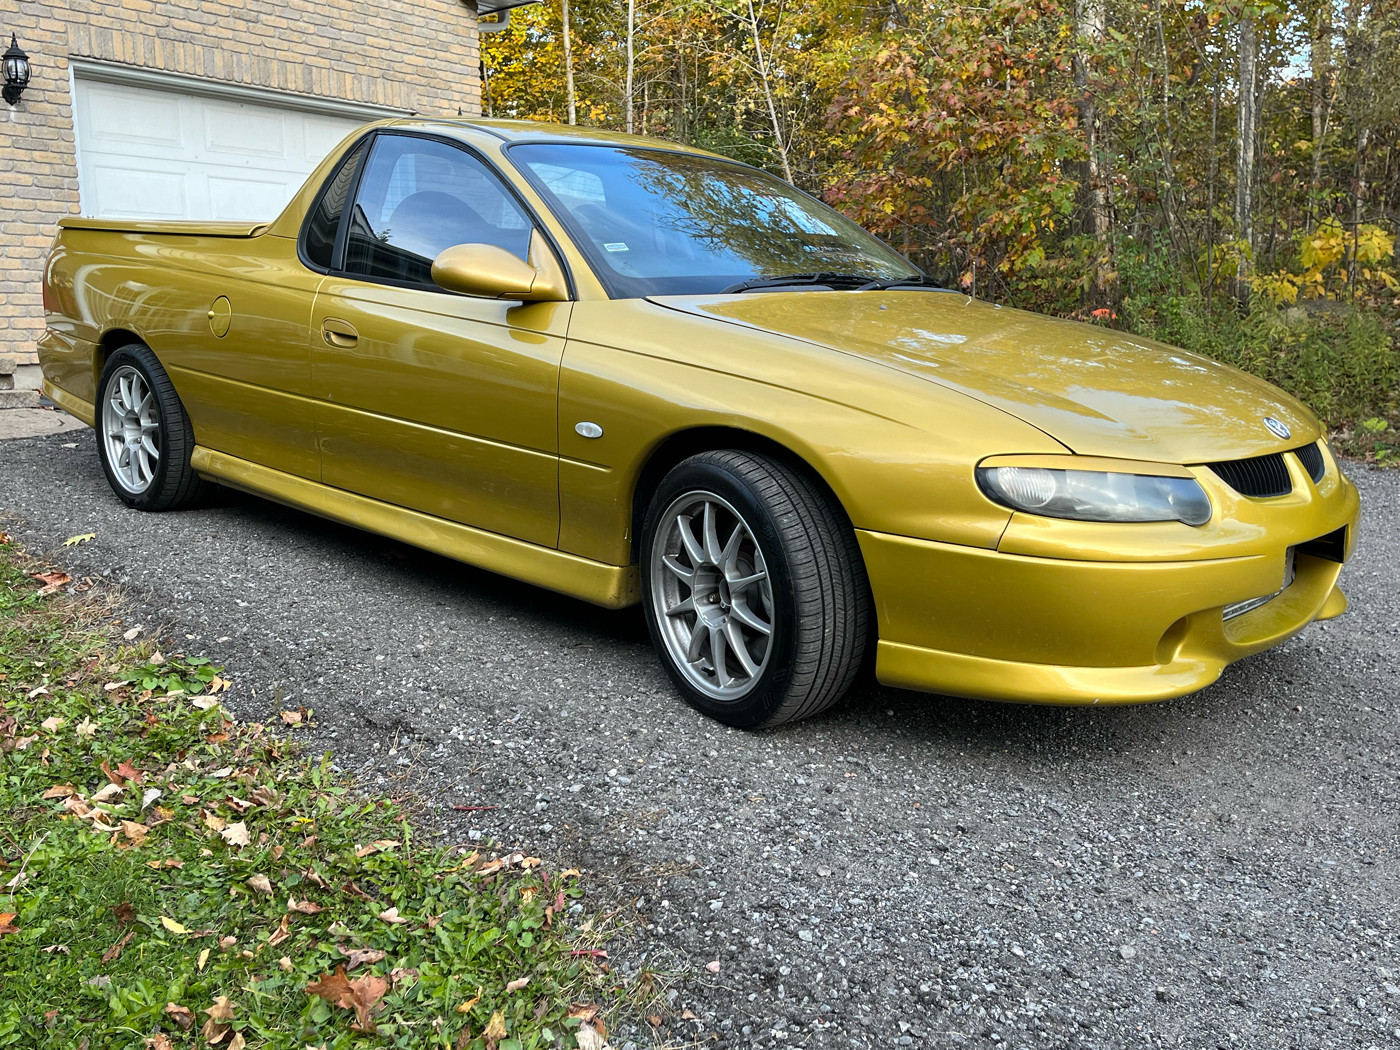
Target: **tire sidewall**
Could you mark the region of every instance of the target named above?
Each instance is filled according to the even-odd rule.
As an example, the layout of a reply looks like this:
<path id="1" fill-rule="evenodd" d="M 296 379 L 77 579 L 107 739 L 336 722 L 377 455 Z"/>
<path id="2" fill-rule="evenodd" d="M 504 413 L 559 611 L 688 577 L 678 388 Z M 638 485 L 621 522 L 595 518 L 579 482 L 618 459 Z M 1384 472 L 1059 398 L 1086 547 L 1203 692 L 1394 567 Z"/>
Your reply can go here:
<path id="1" fill-rule="evenodd" d="M 738 729 L 765 725 L 784 702 L 792 673 L 797 611 L 788 554 L 775 527 L 771 511 L 746 484 L 719 464 L 702 461 L 683 463 L 667 475 L 653 496 L 643 526 L 641 557 L 644 614 L 651 639 L 665 669 L 688 703 L 701 713 Z M 663 637 L 651 587 L 651 565 L 657 533 L 664 523 L 664 513 L 676 499 L 690 492 L 709 492 L 727 501 L 743 518 L 763 554 L 768 570 L 775 616 L 769 659 L 754 688 L 739 700 L 721 701 L 696 689 L 676 665 Z"/>
<path id="2" fill-rule="evenodd" d="M 142 345 L 130 345 L 113 352 L 105 363 L 99 382 L 96 418 L 99 459 L 110 487 L 116 496 L 129 507 L 144 510 L 158 504 L 165 490 L 172 463 L 169 455 L 171 414 L 151 362 L 144 359 L 155 356 Z M 109 398 L 109 385 L 115 372 L 124 365 L 132 367 L 139 372 L 152 394 L 161 442 L 159 455 L 151 482 L 142 493 L 130 493 L 117 479 L 114 467 L 109 461 L 103 421 L 105 406 Z"/>

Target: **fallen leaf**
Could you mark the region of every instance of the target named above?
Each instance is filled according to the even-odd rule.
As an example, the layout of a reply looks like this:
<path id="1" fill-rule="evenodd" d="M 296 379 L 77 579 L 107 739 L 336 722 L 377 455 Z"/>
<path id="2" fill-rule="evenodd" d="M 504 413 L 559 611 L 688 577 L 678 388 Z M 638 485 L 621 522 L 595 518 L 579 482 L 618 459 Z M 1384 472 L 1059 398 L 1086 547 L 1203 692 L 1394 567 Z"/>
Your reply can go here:
<path id="1" fill-rule="evenodd" d="M 126 945 L 132 940 L 137 931 L 132 929 L 120 939 L 107 949 L 101 957 L 101 962 L 105 964 L 116 960 L 121 954 Z"/>
<path id="2" fill-rule="evenodd" d="M 491 1017 L 483 1033 L 484 1037 L 488 1040 L 498 1041 L 506 1037 L 507 1031 L 502 1011 L 496 1011 Z"/>
<path id="3" fill-rule="evenodd" d="M 116 771 L 117 775 L 138 785 L 144 781 L 145 772 L 135 767 L 129 761 L 123 760 L 118 763 Z"/>
<path id="4" fill-rule="evenodd" d="M 526 977 L 522 977 L 508 982 L 505 989 L 508 993 L 520 990 L 528 986 L 530 978 Z"/>
<path id="5" fill-rule="evenodd" d="M 351 970 L 361 965 L 377 963 L 385 958 L 386 954 L 383 950 L 375 949 L 354 949 L 348 950 L 341 948 L 342 953 L 346 955 L 345 970 Z"/>
<path id="6" fill-rule="evenodd" d="M 75 731 L 78 737 L 90 737 L 94 736 L 98 727 L 87 716 L 75 727 Z"/>
<path id="7" fill-rule="evenodd" d="M 184 867 L 184 861 L 173 858 L 164 858 L 166 859 L 147 861 L 147 866 L 158 870 L 164 868 L 173 868 L 178 869 Z"/>
<path id="8" fill-rule="evenodd" d="M 270 896 L 274 895 L 274 890 L 268 878 L 265 874 L 255 874 L 247 880 L 247 885 L 252 889 Z"/>
<path id="9" fill-rule="evenodd" d="M 76 795 L 76 789 L 71 785 L 65 784 L 51 787 L 44 792 L 42 797 L 44 799 L 67 798 Z"/>
<path id="10" fill-rule="evenodd" d="M 377 916 L 384 921 L 393 924 L 403 924 L 408 922 L 409 920 L 399 915 L 397 906 L 393 906 L 381 913 Z"/>
<path id="11" fill-rule="evenodd" d="M 209 1045 L 214 1046 L 219 1044 L 228 1034 L 231 1028 L 230 1024 L 217 1022 L 211 1018 L 207 1020 L 201 1030 L 201 1035 Z"/>
<path id="12" fill-rule="evenodd" d="M 608 1045 L 600 1032 L 589 1024 L 584 1023 L 579 1025 L 575 1033 L 578 1050 L 609 1050 Z"/>
<path id="13" fill-rule="evenodd" d="M 124 632 L 123 637 L 126 641 L 132 641 L 142 632 L 143 626 L 139 624 Z"/>
<path id="14" fill-rule="evenodd" d="M 284 914 L 281 919 L 278 927 L 269 938 L 267 944 L 274 948 L 290 937 L 290 914 Z"/>
<path id="15" fill-rule="evenodd" d="M 356 978 L 347 978 L 344 967 L 337 967 L 335 973 L 323 975 L 320 979 L 305 986 L 306 993 L 320 997 L 337 1006 L 354 1010 L 356 1015 L 356 1030 L 374 1032 L 372 1014 L 379 1009 L 381 1001 L 388 990 L 389 983 L 385 978 L 367 974 Z"/>
<path id="16" fill-rule="evenodd" d="M 598 1005 L 585 1003 L 583 1004 L 575 1004 L 570 1008 L 568 1016 L 571 1019 L 577 1019 L 582 1021 L 591 1023 L 596 1017 L 600 1009 Z"/>
<path id="17" fill-rule="evenodd" d="M 212 812 L 207 810 L 202 813 L 202 822 L 213 831 L 222 832 L 226 826 L 226 821 Z"/>
<path id="18" fill-rule="evenodd" d="M 323 907 L 309 900 L 303 900 L 299 902 L 294 899 L 289 897 L 288 902 L 288 908 L 293 911 L 308 915 L 314 915 L 319 913 L 325 909 Z"/>
<path id="19" fill-rule="evenodd" d="M 161 924 L 169 931 L 179 935 L 183 935 L 188 933 L 187 928 L 174 920 L 161 915 L 160 920 Z"/>
<path id="20" fill-rule="evenodd" d="M 184 1032 L 192 1028 L 195 1020 L 195 1015 L 190 1009 L 172 1001 L 167 1003 L 164 1012 L 172 1017 L 175 1022 Z"/>
<path id="21" fill-rule="evenodd" d="M 199 696 L 191 699 L 191 704 L 197 708 L 203 710 L 207 710 L 219 706 L 219 701 L 210 697 L 204 696 Z"/>
<path id="22" fill-rule="evenodd" d="M 245 814 L 249 809 L 253 808 L 254 803 L 232 796 L 223 799 L 223 803 L 240 815 Z"/>
<path id="23" fill-rule="evenodd" d="M 236 1032 L 229 1044 L 228 1050 L 245 1050 L 246 1043 L 244 1037 L 241 1032 Z"/>
<path id="24" fill-rule="evenodd" d="M 208 693 L 213 694 L 227 691 L 232 684 L 230 680 L 215 675 L 211 680 L 208 686 Z"/>
<path id="25" fill-rule="evenodd" d="M 467 1014 L 482 999 L 483 989 L 479 987 L 476 995 L 471 999 L 463 1002 L 455 1008 L 455 1012 L 462 1014 Z"/>
<path id="26" fill-rule="evenodd" d="M 377 840 L 366 846 L 360 848 L 355 851 L 355 857 L 360 858 L 398 846 L 400 844 L 395 840 L 386 840 Z"/>
<path id="27" fill-rule="evenodd" d="M 142 802 L 140 807 L 143 811 L 164 794 L 159 789 L 153 788 L 148 788 L 143 793 Z"/>
<path id="28" fill-rule="evenodd" d="M 244 822 L 240 821 L 229 825 L 220 832 L 221 837 L 233 846 L 247 846 L 250 842 L 248 831 Z"/>
<path id="29" fill-rule="evenodd" d="M 302 714 L 298 711 L 293 711 L 285 710 L 280 712 L 280 718 L 287 726 L 296 726 L 302 724 Z"/>
<path id="30" fill-rule="evenodd" d="M 4 912 L 0 914 L 0 936 L 12 933 L 18 932 L 18 928 L 11 923 L 17 917 L 17 913 Z"/>
<path id="31" fill-rule="evenodd" d="M 158 1032 L 154 1035 L 146 1038 L 145 1045 L 145 1050 L 173 1050 L 172 1044 L 164 1033 Z"/>
<path id="32" fill-rule="evenodd" d="M 226 950 L 237 945 L 237 938 L 232 935 L 221 937 L 219 941 L 219 946 L 221 950 Z"/>
<path id="33" fill-rule="evenodd" d="M 40 723 L 42 729 L 50 733 L 54 732 L 64 724 L 66 720 L 58 716 L 51 716 Z"/>
<path id="34" fill-rule="evenodd" d="M 108 783 L 92 795 L 91 801 L 98 803 L 104 802 L 113 797 L 120 795 L 124 789 L 118 783 Z"/>
<path id="35" fill-rule="evenodd" d="M 72 578 L 68 574 L 58 571 L 53 572 L 29 574 L 35 579 L 45 584 L 37 593 L 41 596 L 51 594 L 66 584 L 72 582 Z"/>
<path id="36" fill-rule="evenodd" d="M 63 546 L 67 547 L 79 545 L 90 541 L 96 538 L 96 533 L 88 533 L 73 536 L 63 541 Z"/>
<path id="37" fill-rule="evenodd" d="M 202 949 L 198 955 L 197 964 L 198 972 L 202 973 L 211 951 L 209 948 Z"/>
<path id="38" fill-rule="evenodd" d="M 211 1021 L 220 1022 L 231 1021 L 234 1016 L 234 1008 L 228 996 L 216 996 L 212 1006 L 203 1010 Z"/>
<path id="39" fill-rule="evenodd" d="M 277 961 L 279 968 L 285 972 L 291 972 L 294 970 L 294 966 L 289 956 L 282 956 Z"/>
<path id="40" fill-rule="evenodd" d="M 137 917 L 133 907 L 129 902 L 122 902 L 111 909 L 115 917 L 120 925 L 125 926 L 135 922 Z"/>
<path id="41" fill-rule="evenodd" d="M 143 824 L 127 820 L 121 820 L 123 833 L 132 846 L 138 847 L 142 845 L 150 829 Z"/>

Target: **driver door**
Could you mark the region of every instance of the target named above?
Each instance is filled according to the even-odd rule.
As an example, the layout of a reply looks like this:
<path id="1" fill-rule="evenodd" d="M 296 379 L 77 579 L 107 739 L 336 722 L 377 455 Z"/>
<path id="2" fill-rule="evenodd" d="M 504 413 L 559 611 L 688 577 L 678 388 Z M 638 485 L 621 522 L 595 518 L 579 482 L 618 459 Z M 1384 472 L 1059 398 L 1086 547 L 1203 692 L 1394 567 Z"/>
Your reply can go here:
<path id="1" fill-rule="evenodd" d="M 414 134 L 382 133 L 376 137 L 357 188 L 335 266 L 321 284 L 312 313 L 312 372 L 324 483 L 421 512 L 545 546 L 558 546 L 557 394 L 571 303 L 523 303 L 451 294 L 431 283 L 431 262 L 443 249 L 461 243 L 490 243 L 526 259 L 533 225 L 523 207 L 486 163 L 459 145 Z"/>

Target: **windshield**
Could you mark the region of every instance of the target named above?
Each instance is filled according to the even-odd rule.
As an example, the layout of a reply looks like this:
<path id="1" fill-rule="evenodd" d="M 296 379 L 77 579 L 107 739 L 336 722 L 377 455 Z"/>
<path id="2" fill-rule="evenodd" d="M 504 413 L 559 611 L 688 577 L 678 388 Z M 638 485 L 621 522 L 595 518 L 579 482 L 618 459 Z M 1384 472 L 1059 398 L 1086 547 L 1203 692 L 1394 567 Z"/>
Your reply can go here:
<path id="1" fill-rule="evenodd" d="M 831 273 L 886 280 L 919 275 L 915 267 L 873 236 L 826 205 L 757 169 L 705 157 L 654 149 L 572 144 L 524 144 L 512 147 L 508 154 L 546 197 L 615 299 L 662 294 L 712 294 L 744 281 L 798 274 Z"/>

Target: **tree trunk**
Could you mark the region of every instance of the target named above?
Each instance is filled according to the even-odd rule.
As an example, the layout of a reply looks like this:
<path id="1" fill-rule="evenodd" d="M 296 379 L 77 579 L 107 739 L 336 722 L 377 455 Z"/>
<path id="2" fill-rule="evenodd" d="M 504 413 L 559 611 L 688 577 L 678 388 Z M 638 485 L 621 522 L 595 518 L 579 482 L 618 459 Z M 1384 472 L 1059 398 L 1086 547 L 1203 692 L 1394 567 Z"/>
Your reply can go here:
<path id="1" fill-rule="evenodd" d="M 1086 227 L 1094 238 L 1097 247 L 1091 291 L 1091 306 L 1105 307 L 1112 299 L 1112 222 L 1110 192 L 1111 166 L 1103 146 L 1102 131 L 1094 93 L 1089 84 L 1090 66 L 1094 52 L 1103 41 L 1105 25 L 1105 0 L 1075 0 L 1075 19 L 1078 42 L 1073 60 L 1073 77 L 1078 103 L 1078 115 L 1084 138 L 1086 151 L 1085 176 L 1082 197 L 1087 215 Z"/>
<path id="2" fill-rule="evenodd" d="M 576 94 L 572 56 L 572 43 L 570 17 L 570 0 L 562 0 L 562 20 L 563 54 L 565 68 L 568 124 L 573 125 L 577 124 Z"/>
<path id="3" fill-rule="evenodd" d="M 635 0 L 628 0 L 627 9 L 626 44 L 625 97 L 625 130 L 629 133 L 634 132 L 634 102 L 633 98 L 635 59 L 634 45 L 635 25 Z"/>
<path id="4" fill-rule="evenodd" d="M 757 65 L 769 115 L 776 148 L 778 152 L 785 180 L 792 184 L 793 176 L 787 146 L 777 111 L 774 95 L 772 90 L 767 59 L 761 43 L 757 16 L 752 1 L 748 0 L 747 6 L 749 27 Z"/>
<path id="5" fill-rule="evenodd" d="M 1254 189 L 1258 127 L 1257 98 L 1257 62 L 1259 49 L 1257 27 L 1254 16 L 1246 10 L 1241 17 L 1239 38 L 1237 112 L 1237 148 L 1235 218 L 1237 236 L 1246 248 L 1241 254 L 1237 279 L 1237 297 L 1247 297 L 1247 281 L 1254 249 Z"/>
<path id="6" fill-rule="evenodd" d="M 1316 197 L 1320 193 L 1324 145 L 1328 128 L 1333 87 L 1332 58 L 1332 0 L 1319 0 L 1317 20 L 1314 24 L 1311 45 L 1312 101 L 1312 165 L 1310 190 L 1316 204 Z"/>

